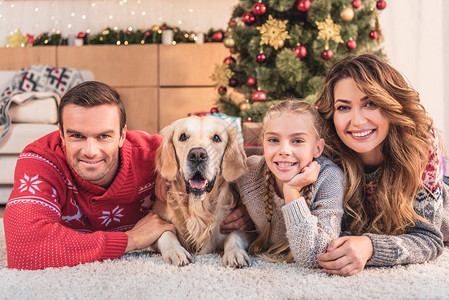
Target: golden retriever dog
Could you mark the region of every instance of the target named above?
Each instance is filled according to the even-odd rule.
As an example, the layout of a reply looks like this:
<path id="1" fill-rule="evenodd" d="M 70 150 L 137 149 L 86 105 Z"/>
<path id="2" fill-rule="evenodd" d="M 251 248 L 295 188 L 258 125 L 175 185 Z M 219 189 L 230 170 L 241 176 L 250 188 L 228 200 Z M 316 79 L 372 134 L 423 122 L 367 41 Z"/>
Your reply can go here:
<path id="1" fill-rule="evenodd" d="M 244 267 L 250 265 L 250 259 L 246 251 L 250 241 L 247 234 L 239 231 L 235 231 L 227 235 L 221 234 L 219 228 L 225 217 L 229 215 L 235 200 L 229 183 L 235 180 L 247 171 L 246 156 L 241 143 L 238 139 L 235 127 L 228 122 L 215 117 L 198 117 L 194 116 L 178 120 L 163 129 L 161 133 L 163 140 L 156 157 L 156 168 L 160 175 L 166 180 L 168 187 L 166 205 L 162 205 L 160 200 L 154 209 L 161 217 L 173 223 L 177 231 L 177 237 L 171 232 L 164 232 L 155 244 L 156 248 L 161 252 L 164 261 L 179 266 L 185 265 L 193 261 L 192 254 L 203 254 L 213 252 L 217 250 L 224 250 L 223 259 L 224 265 L 235 267 Z"/>

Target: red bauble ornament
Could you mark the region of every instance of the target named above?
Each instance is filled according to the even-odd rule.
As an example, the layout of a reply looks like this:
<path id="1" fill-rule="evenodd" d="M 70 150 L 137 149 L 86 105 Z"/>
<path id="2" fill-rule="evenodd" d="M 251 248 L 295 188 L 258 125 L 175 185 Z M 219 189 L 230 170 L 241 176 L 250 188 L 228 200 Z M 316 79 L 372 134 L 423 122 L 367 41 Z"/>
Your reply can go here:
<path id="1" fill-rule="evenodd" d="M 370 38 L 374 40 L 378 39 L 379 38 L 379 34 L 377 30 L 372 30 L 370 33 Z"/>
<path id="2" fill-rule="evenodd" d="M 218 89 L 219 96 L 220 95 L 226 95 L 227 91 L 227 88 L 223 86 L 220 86 Z"/>
<path id="3" fill-rule="evenodd" d="M 232 78 L 230 79 L 229 80 L 228 85 L 232 87 L 236 87 L 238 85 L 238 81 L 236 79 Z"/>
<path id="4" fill-rule="evenodd" d="M 311 5 L 311 1 L 309 0 L 300 0 L 297 5 L 297 10 L 301 11 L 302 12 L 306 12 L 310 9 Z"/>
<path id="5" fill-rule="evenodd" d="M 255 3 L 252 8 L 252 11 L 254 15 L 262 15 L 266 13 L 267 8 L 265 4 L 261 3 Z"/>
<path id="6" fill-rule="evenodd" d="M 84 32 L 79 32 L 77 36 L 77 38 L 79 38 L 83 39 L 86 35 Z"/>
<path id="7" fill-rule="evenodd" d="M 226 57 L 223 62 L 224 63 L 228 65 L 235 64 L 236 62 L 236 60 L 231 56 L 227 57 Z"/>
<path id="8" fill-rule="evenodd" d="M 346 45 L 349 50 L 353 50 L 357 47 L 357 43 L 356 41 L 351 39 L 352 40 L 349 40 L 346 44 Z"/>
<path id="9" fill-rule="evenodd" d="M 380 10 L 381 10 L 385 9 L 387 5 L 386 1 L 382 0 L 378 0 L 376 4 L 376 7 Z"/>
<path id="10" fill-rule="evenodd" d="M 256 61 L 260 64 L 264 63 L 266 59 L 266 55 L 263 53 L 259 53 L 256 58 Z"/>
<path id="11" fill-rule="evenodd" d="M 251 25 L 255 22 L 255 18 L 253 14 L 250 12 L 245 12 L 242 16 L 242 20 L 245 24 L 249 26 L 250 25 Z"/>
<path id="12" fill-rule="evenodd" d="M 326 50 L 324 50 L 321 54 L 322 59 L 327 60 L 329 60 L 333 58 L 333 54 L 334 55 L 332 50 L 328 49 Z"/>
<path id="13" fill-rule="evenodd" d="M 212 40 L 216 42 L 221 42 L 223 39 L 223 33 L 221 32 L 214 32 L 212 36 Z"/>
<path id="14" fill-rule="evenodd" d="M 266 92 L 257 90 L 252 93 L 252 97 L 251 97 L 253 102 L 261 101 L 265 101 L 267 100 L 267 96 Z"/>
<path id="15" fill-rule="evenodd" d="M 228 26 L 230 28 L 232 28 L 236 25 L 236 21 L 232 19 L 232 20 L 229 21 Z"/>
<path id="16" fill-rule="evenodd" d="M 362 5 L 362 1 L 360 0 L 353 0 L 352 3 L 353 8 L 357 9 L 361 7 Z"/>
<path id="17" fill-rule="evenodd" d="M 294 51 L 297 57 L 301 59 L 305 58 L 307 55 L 307 51 L 306 47 L 302 46 L 296 46 L 294 49 Z"/>
<path id="18" fill-rule="evenodd" d="M 247 80 L 247 85 L 253 87 L 251 86 L 255 86 L 257 82 L 256 78 L 254 77 L 249 77 Z"/>
<path id="19" fill-rule="evenodd" d="M 217 107 L 213 107 L 210 109 L 210 113 L 212 114 L 220 112 L 219 111 Z"/>

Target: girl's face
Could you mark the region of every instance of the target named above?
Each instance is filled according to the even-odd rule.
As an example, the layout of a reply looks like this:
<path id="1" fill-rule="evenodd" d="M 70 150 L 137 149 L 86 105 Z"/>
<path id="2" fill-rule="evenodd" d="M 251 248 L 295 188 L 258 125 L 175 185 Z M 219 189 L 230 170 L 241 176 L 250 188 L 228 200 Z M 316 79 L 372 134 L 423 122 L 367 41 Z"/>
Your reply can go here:
<path id="1" fill-rule="evenodd" d="M 315 158 L 320 156 L 324 147 L 324 143 L 323 139 L 317 139 L 312 118 L 306 114 L 292 113 L 275 114 L 266 122 L 263 138 L 263 149 L 267 165 L 276 178 L 277 184 L 281 186 L 283 182 L 288 182 Z"/>
<path id="2" fill-rule="evenodd" d="M 334 110 L 333 119 L 337 134 L 345 145 L 356 152 L 361 158 L 365 166 L 378 166 L 382 160 L 382 144 L 386 137 L 389 131 L 390 122 L 385 116 L 382 110 L 373 103 L 357 86 L 355 82 L 351 77 L 339 80 L 335 85 L 334 90 Z"/>

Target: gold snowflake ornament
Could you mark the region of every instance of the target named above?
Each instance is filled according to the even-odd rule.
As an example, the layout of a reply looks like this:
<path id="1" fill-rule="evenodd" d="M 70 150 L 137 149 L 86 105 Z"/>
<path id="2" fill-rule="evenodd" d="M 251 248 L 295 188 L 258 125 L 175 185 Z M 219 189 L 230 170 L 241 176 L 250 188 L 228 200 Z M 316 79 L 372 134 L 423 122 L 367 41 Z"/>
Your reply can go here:
<path id="1" fill-rule="evenodd" d="M 257 27 L 261 35 L 261 40 L 260 45 L 266 44 L 271 46 L 275 49 L 278 50 L 280 42 L 284 42 L 287 38 L 291 38 L 290 37 L 287 30 L 287 20 L 282 21 L 275 19 L 270 15 L 269 18 L 264 25 Z"/>
<path id="2" fill-rule="evenodd" d="M 227 64 L 215 64 L 215 68 L 213 73 L 210 78 L 214 81 L 216 87 L 217 86 L 227 86 L 230 78 L 235 74 L 232 72 Z"/>
<path id="3" fill-rule="evenodd" d="M 333 40 L 337 43 L 342 43 L 344 42 L 341 37 L 340 34 L 340 30 L 341 26 L 337 24 L 334 24 L 334 23 L 330 16 L 328 16 L 326 20 L 322 22 L 316 22 L 317 26 L 318 26 L 319 32 L 317 39 L 324 40 L 326 44 L 326 46 L 329 40 Z"/>

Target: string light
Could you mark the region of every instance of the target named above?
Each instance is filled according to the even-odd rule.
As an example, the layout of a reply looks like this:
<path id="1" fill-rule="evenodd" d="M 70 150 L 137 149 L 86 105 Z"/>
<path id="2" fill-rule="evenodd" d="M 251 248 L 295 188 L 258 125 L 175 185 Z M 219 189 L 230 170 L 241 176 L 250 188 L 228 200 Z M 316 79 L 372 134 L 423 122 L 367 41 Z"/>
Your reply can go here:
<path id="1" fill-rule="evenodd" d="M 103 23 L 100 18 L 114 22 L 121 21 L 113 28 L 117 33 L 123 25 L 123 21 L 131 23 L 134 26 L 127 29 L 130 31 L 138 29 L 143 18 L 137 19 L 130 19 L 129 15 L 146 17 L 150 16 L 153 21 L 160 24 L 165 23 L 166 14 L 158 14 L 151 10 L 145 1 L 139 0 L 133 0 L 125 10 L 119 9 L 128 4 L 128 0 L 103 1 L 95 0 L 90 0 L 87 3 L 69 0 L 76 4 L 68 11 L 61 7 L 59 0 L 42 1 L 48 4 L 35 4 L 41 1 L 37 1 L 29 6 L 20 4 L 16 1 L 9 2 L 0 0 L 0 7 L 18 11 L 23 10 L 33 11 L 40 14 L 47 13 L 46 24 L 43 18 L 35 18 L 34 30 L 37 31 L 41 29 L 54 33 L 57 29 L 61 30 L 62 34 L 74 34 L 71 31 L 82 31 L 87 32 L 85 28 L 87 21 L 98 26 Z M 0 21 L 8 24 L 13 23 L 8 19 L 9 13 L 2 11 L 0 15 Z M 170 22 L 175 22 L 176 26 L 190 24 L 190 20 L 176 19 Z M 197 12 L 196 7 L 192 5 L 186 6 L 183 11 L 192 14 Z M 177 4 L 158 0 L 167 7 L 174 9 Z M 190 41 L 199 39 L 194 35 L 182 34 L 183 38 L 190 39 Z M 144 44 L 149 43 L 148 38 L 143 38 L 136 43 Z M 30 33 L 35 35 L 40 34 L 32 29 Z M 53 40 L 48 39 L 46 44 L 53 43 Z M 157 34 L 161 35 L 163 30 L 157 30 Z M 102 28 L 93 28 L 97 31 Z M 11 24 L 14 28 L 19 26 Z M 72 30 L 68 32 L 64 31 L 68 29 Z M 156 41 L 154 36 L 152 42 Z M 121 41 L 121 45 L 126 43 Z M 96 8 L 91 10 L 89 7 Z M 138 3 L 139 7 L 135 6 Z M 53 9 L 49 10 L 50 6 Z M 138 24 L 133 23 L 138 21 Z"/>

